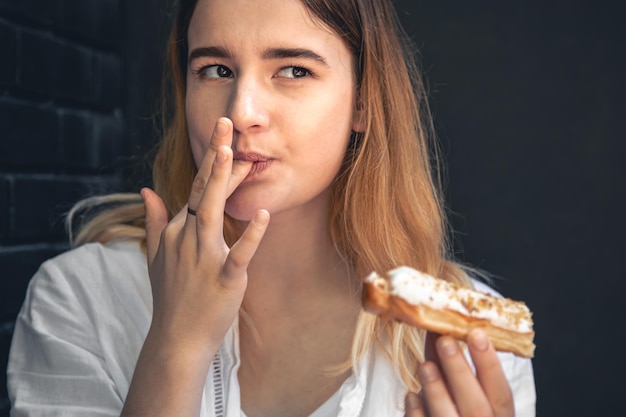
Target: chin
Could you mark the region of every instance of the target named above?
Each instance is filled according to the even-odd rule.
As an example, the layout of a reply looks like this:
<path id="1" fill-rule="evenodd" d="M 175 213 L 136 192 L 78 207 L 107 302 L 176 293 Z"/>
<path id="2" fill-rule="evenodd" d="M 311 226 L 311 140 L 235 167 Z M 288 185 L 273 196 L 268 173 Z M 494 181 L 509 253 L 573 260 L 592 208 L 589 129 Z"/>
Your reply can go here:
<path id="1" fill-rule="evenodd" d="M 234 191 L 226 201 L 225 206 L 225 213 L 234 219 L 239 221 L 246 222 L 250 221 L 256 214 L 259 210 L 264 209 L 268 210 L 270 214 L 283 204 L 276 198 L 271 198 L 272 194 L 281 194 L 275 191 L 273 192 L 267 189 L 263 189 L 256 187 L 240 187 Z"/>
<path id="2" fill-rule="evenodd" d="M 225 213 L 229 216 L 236 220 L 244 222 L 249 222 L 254 217 L 258 210 L 265 208 L 257 204 L 245 203 L 236 199 L 232 200 L 228 199 L 225 206 Z"/>

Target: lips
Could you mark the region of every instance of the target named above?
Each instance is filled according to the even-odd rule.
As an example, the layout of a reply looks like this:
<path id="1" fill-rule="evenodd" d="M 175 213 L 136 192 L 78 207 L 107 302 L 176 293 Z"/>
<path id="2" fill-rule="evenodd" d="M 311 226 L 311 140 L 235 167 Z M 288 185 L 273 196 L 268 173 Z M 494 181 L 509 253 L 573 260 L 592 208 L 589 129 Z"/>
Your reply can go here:
<path id="1" fill-rule="evenodd" d="M 235 152 L 234 155 L 234 160 L 237 160 L 249 162 L 267 162 L 271 159 L 267 157 L 260 154 L 254 153 Z"/>
<path id="2" fill-rule="evenodd" d="M 273 159 L 260 154 L 254 153 L 234 152 L 234 160 L 237 161 L 253 162 L 252 166 L 246 178 L 252 177 L 260 173 L 266 169 L 269 165 L 272 160 Z"/>

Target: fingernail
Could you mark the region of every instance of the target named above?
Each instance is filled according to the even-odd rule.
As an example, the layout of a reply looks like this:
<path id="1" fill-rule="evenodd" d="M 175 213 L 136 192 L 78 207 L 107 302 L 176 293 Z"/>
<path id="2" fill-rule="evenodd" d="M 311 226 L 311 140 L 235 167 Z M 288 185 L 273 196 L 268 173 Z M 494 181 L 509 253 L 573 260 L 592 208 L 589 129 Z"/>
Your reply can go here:
<path id="1" fill-rule="evenodd" d="M 406 397 L 406 403 L 405 405 L 407 410 L 416 410 L 421 408 L 421 403 L 418 395 L 414 392 L 409 392 Z"/>
<path id="2" fill-rule="evenodd" d="M 473 348 L 479 351 L 486 351 L 488 348 L 490 343 L 485 332 L 479 329 L 476 329 L 470 333 L 469 342 Z"/>
<path id="3" fill-rule="evenodd" d="M 220 119 L 219 119 L 215 127 L 215 134 L 219 136 L 222 136 L 226 134 L 228 130 L 228 126 L 227 124 L 224 120 Z"/>
<path id="4" fill-rule="evenodd" d="M 444 354 L 450 356 L 452 356 L 456 354 L 458 349 L 458 346 L 456 341 L 448 337 L 443 337 L 445 338 L 441 338 L 439 343 L 440 351 Z"/>
<path id="5" fill-rule="evenodd" d="M 426 363 L 421 364 L 418 370 L 418 374 L 419 378 L 422 383 L 428 383 L 433 382 L 437 380 L 439 375 L 438 371 L 436 367 L 433 363 L 428 363 L 424 362 Z"/>

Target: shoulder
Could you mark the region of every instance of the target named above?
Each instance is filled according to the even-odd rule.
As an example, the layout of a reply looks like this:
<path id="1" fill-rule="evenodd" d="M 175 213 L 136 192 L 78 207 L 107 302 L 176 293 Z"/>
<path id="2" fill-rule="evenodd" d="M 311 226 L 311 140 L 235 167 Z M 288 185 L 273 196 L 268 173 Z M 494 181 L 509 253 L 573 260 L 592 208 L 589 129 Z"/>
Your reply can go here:
<path id="1" fill-rule="evenodd" d="M 68 251 L 46 261 L 42 264 L 35 276 L 34 280 L 41 276 L 53 278 L 58 280 L 63 279 L 70 281 L 85 282 L 89 281 L 93 284 L 99 280 L 106 279 L 116 279 L 123 276 L 141 275 L 146 269 L 146 258 L 139 241 L 126 239 L 113 240 L 107 244 L 89 243 Z"/>
<path id="2" fill-rule="evenodd" d="M 67 251 L 55 257 L 48 260 L 42 264 L 42 268 L 55 268 L 62 271 L 83 270 L 94 270 L 94 267 L 106 267 L 113 266 L 122 262 L 128 262 L 132 264 L 140 260 L 145 261 L 145 255 L 144 255 L 139 241 L 130 239 L 116 239 L 106 244 L 96 243 L 88 243 Z"/>
<path id="3" fill-rule="evenodd" d="M 151 293 L 145 257 L 138 241 L 122 240 L 103 245 L 95 243 L 83 245 L 44 262 L 31 280 L 21 311 L 16 320 L 7 371 L 9 393 L 17 413 L 27 414 L 26 410 L 45 409 L 52 404 L 78 410 L 98 408 L 112 414 L 119 413 L 141 347 L 150 322 L 151 312 Z"/>
<path id="4" fill-rule="evenodd" d="M 88 310 L 108 308 L 114 310 L 120 302 L 130 301 L 136 304 L 138 296 L 144 301 L 143 305 L 151 305 L 150 286 L 147 271 L 146 258 L 138 240 L 114 240 L 107 244 L 94 243 L 86 244 L 61 254 L 43 263 L 31 280 L 24 306 L 50 305 L 55 303 L 60 307 L 72 304 L 81 305 Z"/>
<path id="5" fill-rule="evenodd" d="M 105 245 L 96 243 L 83 245 L 44 262 L 31 280 L 20 312 L 16 321 L 14 345 L 40 345 L 42 349 L 54 349 L 63 352 L 73 346 L 88 352 L 98 352 L 97 356 L 107 356 L 107 349 L 120 349 L 122 345 L 131 344 L 130 350 L 134 352 L 148 328 L 152 311 L 152 297 L 145 257 L 138 241 L 120 240 Z M 62 346 L 58 344 L 58 340 L 64 340 Z"/>

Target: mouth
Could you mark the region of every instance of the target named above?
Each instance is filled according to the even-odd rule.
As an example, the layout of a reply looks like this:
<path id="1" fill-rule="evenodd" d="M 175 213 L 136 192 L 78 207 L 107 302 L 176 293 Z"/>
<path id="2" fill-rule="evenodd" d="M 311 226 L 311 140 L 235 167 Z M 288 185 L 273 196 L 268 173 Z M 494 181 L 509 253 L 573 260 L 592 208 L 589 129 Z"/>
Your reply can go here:
<path id="1" fill-rule="evenodd" d="M 252 162 L 252 166 L 250 171 L 246 177 L 249 178 L 258 174 L 265 170 L 273 159 L 260 154 L 254 153 L 234 152 L 234 160 L 237 161 Z"/>
<path id="2" fill-rule="evenodd" d="M 249 162 L 267 162 L 271 159 L 267 157 L 260 154 L 254 153 L 235 152 L 233 156 L 235 161 L 236 160 L 237 160 Z"/>

